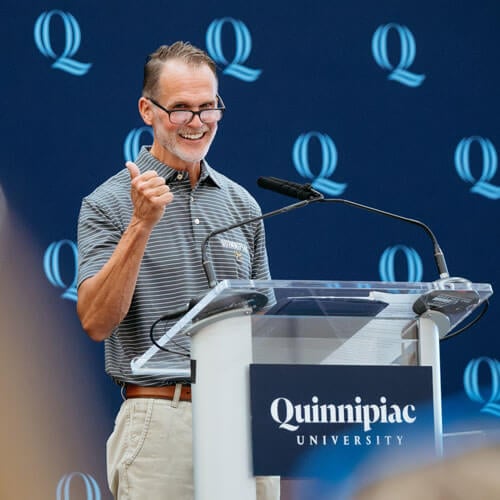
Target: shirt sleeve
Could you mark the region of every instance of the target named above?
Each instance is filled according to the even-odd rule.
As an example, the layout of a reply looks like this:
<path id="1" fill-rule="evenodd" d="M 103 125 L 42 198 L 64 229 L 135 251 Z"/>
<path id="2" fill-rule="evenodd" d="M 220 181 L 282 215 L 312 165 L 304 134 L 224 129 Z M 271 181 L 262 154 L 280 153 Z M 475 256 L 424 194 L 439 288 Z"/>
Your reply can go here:
<path id="1" fill-rule="evenodd" d="M 107 214 L 106 210 L 100 207 L 95 203 L 86 198 L 82 202 L 78 222 L 78 231 L 77 235 L 78 243 L 78 286 L 86 279 L 93 276 L 99 272 L 112 255 L 123 233 L 123 229 Z"/>

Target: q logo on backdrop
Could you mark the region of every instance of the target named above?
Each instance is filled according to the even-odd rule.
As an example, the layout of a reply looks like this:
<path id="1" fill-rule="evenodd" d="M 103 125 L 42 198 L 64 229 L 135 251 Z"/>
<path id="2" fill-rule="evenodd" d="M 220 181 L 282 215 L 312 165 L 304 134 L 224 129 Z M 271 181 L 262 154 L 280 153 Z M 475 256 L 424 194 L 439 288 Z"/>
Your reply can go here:
<path id="1" fill-rule="evenodd" d="M 477 136 L 473 136 L 461 140 L 456 148 L 454 158 L 456 170 L 461 179 L 473 185 L 470 191 L 473 193 L 478 194 L 490 199 L 495 200 L 500 199 L 500 187 L 494 185 L 489 182 L 496 174 L 498 163 L 497 153 L 491 141 Z M 481 149 L 482 155 L 482 168 L 481 175 L 477 181 L 471 173 L 470 160 L 470 149 L 473 142 L 478 143 Z"/>
<path id="2" fill-rule="evenodd" d="M 123 150 L 125 161 L 135 161 L 139 153 L 141 145 L 141 139 L 142 135 L 146 133 L 152 138 L 154 138 L 152 128 L 148 126 L 144 126 L 139 128 L 131 130 L 128 134 L 124 142 Z"/>
<path id="3" fill-rule="evenodd" d="M 209 26 L 206 35 L 206 43 L 207 51 L 212 58 L 219 64 L 225 67 L 223 74 L 229 75 L 247 82 L 252 82 L 258 79 L 263 70 L 247 68 L 244 64 L 250 55 L 252 47 L 252 40 L 250 32 L 245 24 L 241 21 L 228 17 L 214 20 Z M 229 24 L 233 28 L 235 45 L 234 50 L 234 56 L 230 62 L 226 57 L 223 50 L 222 35 L 222 29 L 225 24 Z"/>
<path id="4" fill-rule="evenodd" d="M 77 245 L 73 241 L 67 240 L 60 241 L 51 243 L 44 254 L 43 264 L 46 277 L 53 286 L 63 289 L 62 297 L 77 302 L 77 292 L 76 287 L 77 277 L 78 255 Z M 69 258 L 63 258 L 61 250 L 66 247 L 69 248 Z M 63 274 L 71 276 L 71 281 L 63 279 Z"/>
<path id="5" fill-rule="evenodd" d="M 407 282 L 419 282 L 422 280 L 423 272 L 423 268 L 422 261 L 418 253 L 412 248 L 400 244 L 387 248 L 382 255 L 379 262 L 379 273 L 382 281 L 391 282 L 397 281 L 396 276 L 396 269 L 395 260 L 396 254 L 400 252 L 405 255 L 407 264 Z"/>
<path id="6" fill-rule="evenodd" d="M 383 69 L 390 71 L 388 79 L 397 81 L 402 84 L 411 87 L 416 87 L 420 86 L 425 78 L 425 75 L 418 75 L 407 70 L 413 64 L 416 53 L 416 44 L 412 33 L 407 27 L 394 23 L 379 26 L 372 37 L 372 53 L 377 64 Z M 391 30 L 395 30 L 399 36 L 400 46 L 400 59 L 398 65 L 393 65 L 389 59 L 388 40 L 388 35 Z"/>
<path id="7" fill-rule="evenodd" d="M 334 142 L 328 135 L 313 131 L 300 135 L 295 142 L 292 151 L 292 158 L 296 171 L 303 177 L 311 180 L 312 187 L 330 196 L 337 196 L 341 194 L 345 191 L 347 184 L 335 182 L 329 179 L 333 174 L 337 165 L 338 156 L 336 147 Z M 321 164 L 318 175 L 314 174 L 310 167 L 309 160 L 309 146 L 312 138 L 318 139 L 321 150 Z"/>
<path id="8" fill-rule="evenodd" d="M 34 36 L 35 42 L 39 50 L 44 56 L 55 60 L 52 67 L 69 73 L 76 76 L 81 76 L 87 73 L 92 65 L 91 63 L 83 63 L 72 59 L 80 47 L 81 39 L 81 33 L 79 25 L 77 21 L 72 14 L 63 12 L 59 10 L 54 10 L 42 13 L 35 22 L 34 31 Z M 56 54 L 53 48 L 52 40 L 51 21 L 54 17 L 58 17 L 62 20 L 64 31 L 64 47 L 60 54 Z"/>
<path id="9" fill-rule="evenodd" d="M 71 500 L 70 487 L 74 477 L 78 477 L 82 479 L 86 495 L 85 500 L 101 500 L 101 493 L 98 484 L 94 478 L 89 474 L 74 472 L 65 475 L 61 478 L 57 486 L 56 495 L 56 500 Z"/>
<path id="10" fill-rule="evenodd" d="M 469 362 L 465 369 L 463 378 L 465 391 L 469 399 L 482 405 L 480 412 L 487 413 L 500 418 L 500 361 L 485 357 L 480 357 Z M 479 381 L 479 369 L 482 363 L 489 368 L 490 380 L 489 396 L 485 396 L 481 392 Z"/>

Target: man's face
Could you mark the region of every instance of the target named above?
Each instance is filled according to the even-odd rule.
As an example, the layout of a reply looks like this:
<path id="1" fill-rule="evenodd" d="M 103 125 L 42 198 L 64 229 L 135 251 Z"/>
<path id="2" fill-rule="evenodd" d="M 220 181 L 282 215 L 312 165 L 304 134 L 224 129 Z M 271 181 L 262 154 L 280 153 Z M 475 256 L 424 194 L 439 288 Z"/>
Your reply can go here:
<path id="1" fill-rule="evenodd" d="M 198 162 L 206 156 L 217 130 L 217 123 L 206 124 L 201 122 L 199 116 L 195 115 L 190 123 L 181 125 L 171 123 L 168 114 L 148 101 L 151 107 L 151 125 L 154 131 L 154 141 L 151 153 L 161 161 L 174 168 L 184 169 Z M 209 67 L 205 65 L 191 66 L 180 60 L 172 60 L 165 63 L 159 80 L 157 96 L 153 96 L 158 103 L 169 110 L 186 109 L 196 111 L 205 108 L 212 108 L 217 107 L 217 79 Z"/>

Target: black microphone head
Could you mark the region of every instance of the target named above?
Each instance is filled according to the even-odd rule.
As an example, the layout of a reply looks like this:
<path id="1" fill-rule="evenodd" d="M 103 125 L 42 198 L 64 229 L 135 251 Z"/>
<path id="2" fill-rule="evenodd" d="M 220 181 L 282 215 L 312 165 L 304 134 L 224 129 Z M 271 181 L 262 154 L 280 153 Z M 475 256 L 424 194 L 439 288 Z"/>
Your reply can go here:
<path id="1" fill-rule="evenodd" d="M 276 178 L 277 177 L 259 177 L 257 181 L 258 186 L 275 192 L 301 200 L 310 200 L 320 198 L 324 198 L 322 194 L 312 188 L 310 184 L 301 184 Z"/>

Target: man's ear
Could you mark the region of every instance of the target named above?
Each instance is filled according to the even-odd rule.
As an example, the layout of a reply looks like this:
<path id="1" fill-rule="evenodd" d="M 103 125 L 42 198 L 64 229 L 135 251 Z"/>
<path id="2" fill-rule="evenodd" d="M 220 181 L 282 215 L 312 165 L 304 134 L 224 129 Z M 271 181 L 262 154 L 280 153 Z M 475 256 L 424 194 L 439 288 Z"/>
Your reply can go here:
<path id="1" fill-rule="evenodd" d="M 149 100 L 144 97 L 141 97 L 138 102 L 138 106 L 139 112 L 145 124 L 151 126 L 153 122 L 153 115 L 152 104 Z"/>

